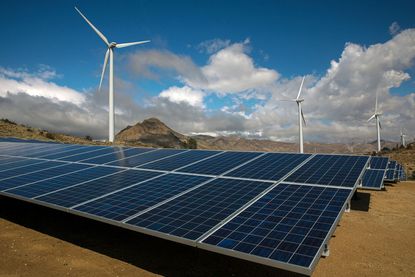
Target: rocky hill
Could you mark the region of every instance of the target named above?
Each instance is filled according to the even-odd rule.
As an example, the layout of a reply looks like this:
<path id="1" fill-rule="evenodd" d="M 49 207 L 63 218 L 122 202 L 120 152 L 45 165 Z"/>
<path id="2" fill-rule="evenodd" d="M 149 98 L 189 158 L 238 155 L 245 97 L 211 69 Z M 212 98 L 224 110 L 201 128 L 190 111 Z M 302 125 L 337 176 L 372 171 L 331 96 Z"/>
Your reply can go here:
<path id="1" fill-rule="evenodd" d="M 134 145 L 144 145 L 154 147 L 177 148 L 196 148 L 196 144 L 192 138 L 179 133 L 170 128 L 158 119 L 156 118 L 150 118 L 145 120 L 141 123 L 138 123 L 133 126 L 128 126 L 124 129 L 119 132 L 116 136 L 116 141 L 123 144 Z"/>

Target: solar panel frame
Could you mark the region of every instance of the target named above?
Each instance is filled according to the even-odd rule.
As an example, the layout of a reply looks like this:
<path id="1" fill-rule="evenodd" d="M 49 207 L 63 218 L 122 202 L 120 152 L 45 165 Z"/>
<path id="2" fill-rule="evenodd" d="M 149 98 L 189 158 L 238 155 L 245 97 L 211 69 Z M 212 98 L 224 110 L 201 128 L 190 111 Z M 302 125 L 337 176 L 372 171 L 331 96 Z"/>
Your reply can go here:
<path id="1" fill-rule="evenodd" d="M 370 169 L 380 169 L 385 170 L 387 167 L 389 162 L 389 158 L 387 157 L 375 156 L 371 156 L 369 161 Z"/>

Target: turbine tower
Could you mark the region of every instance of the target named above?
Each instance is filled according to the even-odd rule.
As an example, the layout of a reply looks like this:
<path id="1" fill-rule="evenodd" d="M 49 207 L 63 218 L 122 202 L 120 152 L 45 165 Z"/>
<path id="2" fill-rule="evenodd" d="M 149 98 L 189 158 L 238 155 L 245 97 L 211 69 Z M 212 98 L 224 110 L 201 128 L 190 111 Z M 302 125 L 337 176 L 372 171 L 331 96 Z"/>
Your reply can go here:
<path id="1" fill-rule="evenodd" d="M 107 38 L 85 17 L 77 7 L 75 7 L 76 10 L 89 25 L 104 42 L 108 48 L 105 55 L 103 67 L 99 87 L 100 91 L 108 60 L 109 57 L 109 141 L 114 143 L 114 82 L 113 78 L 114 68 L 113 62 L 114 56 L 114 48 L 122 48 L 142 44 L 149 42 L 149 40 L 143 41 L 124 43 L 109 42 Z"/>
<path id="2" fill-rule="evenodd" d="M 378 111 L 378 95 L 376 92 L 375 110 L 374 114 L 368 119 L 368 122 L 374 119 L 376 120 L 377 136 L 377 152 L 380 152 L 381 150 L 380 132 L 380 129 L 382 129 L 380 121 L 379 116 L 383 114 Z"/>
<path id="3" fill-rule="evenodd" d="M 299 136 L 299 151 L 300 153 L 304 153 L 303 140 L 303 122 L 305 127 L 306 125 L 306 123 L 302 109 L 302 102 L 304 102 L 304 98 L 300 98 L 304 82 L 305 78 L 305 75 L 302 79 L 301 84 L 299 89 L 298 94 L 296 99 L 283 99 L 278 101 L 283 101 L 296 102 L 298 107 L 298 116 Z"/>
<path id="4" fill-rule="evenodd" d="M 401 140 L 401 144 L 405 149 L 406 147 L 406 142 L 405 140 L 406 134 L 404 134 L 404 129 L 401 129 L 400 136 Z"/>

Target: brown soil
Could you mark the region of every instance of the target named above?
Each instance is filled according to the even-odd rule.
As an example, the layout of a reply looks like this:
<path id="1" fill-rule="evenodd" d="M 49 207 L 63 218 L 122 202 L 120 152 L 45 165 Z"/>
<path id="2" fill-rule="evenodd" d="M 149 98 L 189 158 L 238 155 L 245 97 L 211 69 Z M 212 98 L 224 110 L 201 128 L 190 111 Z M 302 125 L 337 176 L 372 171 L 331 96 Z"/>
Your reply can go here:
<path id="1" fill-rule="evenodd" d="M 166 241 L 50 209 L 0 196 L 0 276 L 153 276 L 157 275 L 170 276 L 295 276 L 295 274 Z M 320 259 L 313 276 L 415 276 L 415 182 L 403 182 L 387 187 L 385 191 L 374 192 L 370 191 L 359 191 L 357 200 L 353 200 L 351 213 L 345 213 L 330 243 L 330 257 Z"/>

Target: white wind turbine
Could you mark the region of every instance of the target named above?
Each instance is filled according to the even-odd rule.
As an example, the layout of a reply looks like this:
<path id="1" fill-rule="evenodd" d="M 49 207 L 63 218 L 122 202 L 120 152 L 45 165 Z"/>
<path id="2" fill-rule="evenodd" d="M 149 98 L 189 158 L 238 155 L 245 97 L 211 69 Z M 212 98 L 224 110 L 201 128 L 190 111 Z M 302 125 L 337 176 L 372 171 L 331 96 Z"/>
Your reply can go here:
<path id="1" fill-rule="evenodd" d="M 102 73 L 99 86 L 100 91 L 108 60 L 109 56 L 109 141 L 112 142 L 114 141 L 114 86 L 113 75 L 114 71 L 113 62 L 114 52 L 114 48 L 122 48 L 135 45 L 142 44 L 149 42 L 149 40 L 143 41 L 134 42 L 126 43 L 119 43 L 112 42 L 110 43 L 106 37 L 83 15 L 77 7 L 75 7 L 76 10 L 90 26 L 104 42 L 108 48 L 105 55 Z"/>
<path id="2" fill-rule="evenodd" d="M 402 127 L 400 134 L 401 140 L 401 144 L 405 149 L 406 147 L 406 143 L 405 139 L 406 135 L 404 132 L 404 129 Z"/>
<path id="3" fill-rule="evenodd" d="M 304 98 L 300 98 L 304 82 L 305 78 L 305 75 L 302 79 L 301 84 L 299 89 L 298 94 L 296 99 L 283 99 L 278 101 L 285 101 L 296 102 L 298 107 L 298 115 L 299 135 L 299 151 L 300 153 L 304 153 L 303 140 L 303 122 L 305 127 L 306 125 L 306 123 L 302 109 L 302 102 L 304 102 Z"/>
<path id="4" fill-rule="evenodd" d="M 382 113 L 378 111 L 378 95 L 376 92 L 375 110 L 374 114 L 368 119 L 368 122 L 374 119 L 376 120 L 377 134 L 377 151 L 380 152 L 381 150 L 380 132 L 381 127 L 382 129 L 379 117 Z"/>

